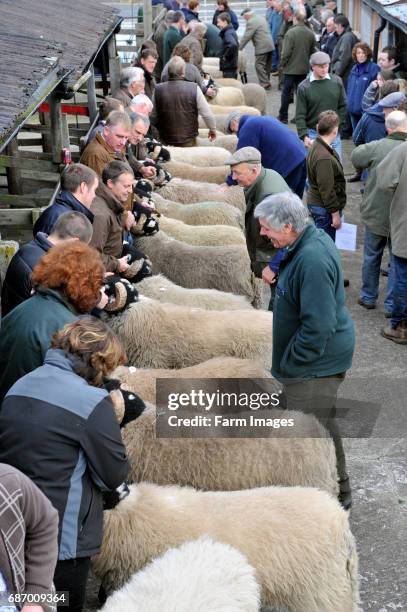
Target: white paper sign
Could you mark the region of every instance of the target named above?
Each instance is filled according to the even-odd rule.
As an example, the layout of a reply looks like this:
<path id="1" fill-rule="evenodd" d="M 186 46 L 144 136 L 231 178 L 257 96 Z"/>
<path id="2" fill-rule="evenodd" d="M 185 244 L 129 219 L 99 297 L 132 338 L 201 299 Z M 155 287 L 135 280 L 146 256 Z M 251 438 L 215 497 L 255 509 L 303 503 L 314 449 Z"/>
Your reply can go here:
<path id="1" fill-rule="evenodd" d="M 356 251 L 356 246 L 357 226 L 353 224 L 342 222 L 341 228 L 336 231 L 336 237 L 335 242 L 338 249 L 352 251 Z"/>

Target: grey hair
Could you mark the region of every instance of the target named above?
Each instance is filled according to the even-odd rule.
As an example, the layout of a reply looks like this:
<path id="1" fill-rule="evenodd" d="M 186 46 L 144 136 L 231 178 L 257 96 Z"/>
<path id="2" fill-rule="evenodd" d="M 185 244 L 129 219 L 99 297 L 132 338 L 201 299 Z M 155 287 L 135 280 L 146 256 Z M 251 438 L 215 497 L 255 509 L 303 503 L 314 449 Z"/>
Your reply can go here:
<path id="1" fill-rule="evenodd" d="M 334 14 L 332 10 L 328 9 L 322 9 L 320 13 L 320 20 L 322 24 L 326 25 L 327 20 L 332 17 L 333 19 L 334 15 Z"/>
<path id="2" fill-rule="evenodd" d="M 407 118 L 406 113 L 400 110 L 396 110 L 387 115 L 385 121 L 385 127 L 388 129 L 396 130 L 403 127 L 407 127 Z"/>
<path id="3" fill-rule="evenodd" d="M 207 30 L 207 27 L 205 23 L 200 22 L 196 20 L 192 20 L 188 25 L 189 25 L 189 31 L 192 33 L 200 33 L 203 37 Z"/>
<path id="4" fill-rule="evenodd" d="M 140 82 L 144 81 L 144 72 L 141 68 L 137 67 L 130 67 L 123 69 L 120 79 L 120 87 L 128 87 L 134 82 Z"/>
<path id="5" fill-rule="evenodd" d="M 274 195 L 268 196 L 261 201 L 255 208 L 254 213 L 254 218 L 264 218 L 269 226 L 278 231 L 282 230 L 287 224 L 291 224 L 293 231 L 297 233 L 302 232 L 310 221 L 309 213 L 307 208 L 299 197 L 295 194 L 291 192 L 283 192 Z"/>
<path id="6" fill-rule="evenodd" d="M 139 94 L 132 98 L 131 102 L 131 106 L 146 105 L 151 109 L 153 108 L 153 104 L 149 97 L 145 94 Z M 136 112 L 138 111 L 133 111 Z"/>
<path id="7" fill-rule="evenodd" d="M 186 64 L 184 60 L 179 56 L 173 56 L 168 63 L 167 68 L 169 77 L 180 76 L 185 73 L 185 68 Z"/>
<path id="8" fill-rule="evenodd" d="M 128 113 L 132 127 L 138 122 L 142 122 L 147 128 L 150 126 L 150 121 L 148 117 L 137 112 L 130 112 Z"/>
<path id="9" fill-rule="evenodd" d="M 170 24 L 173 23 L 173 18 L 175 11 L 173 10 L 168 10 L 165 16 L 165 22 L 166 24 Z"/>

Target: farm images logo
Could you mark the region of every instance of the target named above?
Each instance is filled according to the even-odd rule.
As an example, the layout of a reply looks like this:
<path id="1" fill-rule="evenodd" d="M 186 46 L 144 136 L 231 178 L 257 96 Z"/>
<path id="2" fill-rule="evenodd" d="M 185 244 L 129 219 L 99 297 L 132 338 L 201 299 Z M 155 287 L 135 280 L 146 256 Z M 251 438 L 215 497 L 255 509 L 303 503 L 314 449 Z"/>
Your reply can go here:
<path id="1" fill-rule="evenodd" d="M 277 382 L 267 379 L 252 380 L 246 379 L 202 379 L 198 380 L 184 379 L 173 380 L 167 379 L 157 379 L 157 437 L 269 437 L 271 429 L 294 429 L 296 420 L 280 408 L 281 389 Z"/>

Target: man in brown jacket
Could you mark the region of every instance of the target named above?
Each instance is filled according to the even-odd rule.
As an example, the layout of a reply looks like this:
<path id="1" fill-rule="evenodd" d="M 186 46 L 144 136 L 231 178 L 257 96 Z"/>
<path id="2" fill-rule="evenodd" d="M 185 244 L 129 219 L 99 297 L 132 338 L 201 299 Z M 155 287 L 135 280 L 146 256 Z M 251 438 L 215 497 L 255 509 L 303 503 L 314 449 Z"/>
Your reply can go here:
<path id="1" fill-rule="evenodd" d="M 123 69 L 120 79 L 120 85 L 119 89 L 112 93 L 112 97 L 118 100 L 127 108 L 130 105 L 132 98 L 140 93 L 144 93 L 145 87 L 145 78 L 143 69 L 139 67 L 130 67 Z"/>
<path id="2" fill-rule="evenodd" d="M 13 467 L 0 462 L 0 583 L 4 584 L 7 591 L 18 594 L 47 595 L 51 598 L 54 572 L 58 553 L 58 513 L 47 498 L 30 479 Z M 49 603 L 41 603 L 41 606 L 27 605 L 22 607 L 23 612 L 37 611 L 41 608 L 46 612 L 55 611 L 55 606 Z"/>
<path id="3" fill-rule="evenodd" d="M 202 70 L 203 56 L 203 46 L 202 42 L 207 31 L 207 27 L 204 23 L 196 21 L 191 21 L 188 25 L 188 29 L 189 33 L 182 40 L 182 44 L 186 45 L 190 49 L 191 55 L 191 63 L 195 65 L 198 69 Z"/>
<path id="4" fill-rule="evenodd" d="M 96 192 L 96 197 L 91 207 L 94 216 L 93 225 L 93 233 L 90 244 L 100 252 L 106 271 L 111 272 L 125 272 L 129 267 L 127 256 L 123 254 L 123 231 L 129 231 L 136 221 L 132 212 L 125 210 L 125 204 L 133 190 L 134 175 L 129 165 L 121 161 L 113 161 L 104 168 L 102 175 L 102 181 Z"/>
<path id="5" fill-rule="evenodd" d="M 131 122 L 127 113 L 118 111 L 114 111 L 106 118 L 106 123 L 101 133 L 96 134 L 95 138 L 86 146 L 81 157 L 81 162 L 95 171 L 100 178 L 105 166 L 114 160 L 126 161 L 125 156 L 124 149 L 130 134 L 131 126 Z"/>

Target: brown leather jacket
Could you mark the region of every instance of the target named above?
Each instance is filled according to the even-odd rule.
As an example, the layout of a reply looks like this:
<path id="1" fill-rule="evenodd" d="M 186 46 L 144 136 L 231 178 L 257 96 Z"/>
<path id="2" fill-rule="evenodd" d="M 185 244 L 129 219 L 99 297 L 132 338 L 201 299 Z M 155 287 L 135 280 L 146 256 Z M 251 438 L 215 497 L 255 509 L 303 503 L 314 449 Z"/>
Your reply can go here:
<path id="1" fill-rule="evenodd" d="M 157 85 L 155 92 L 155 101 L 157 121 L 157 126 L 163 142 L 170 145 L 181 146 L 186 142 L 196 137 L 199 133 L 198 126 L 197 84 L 185 81 L 178 78 L 170 78 L 169 81 Z"/>
<path id="2" fill-rule="evenodd" d="M 107 272 L 118 272 L 118 260 L 121 256 L 123 248 L 123 214 L 125 209 L 122 203 L 117 200 L 109 189 L 101 182 L 96 192 L 96 197 L 91 206 L 91 210 L 94 215 L 93 226 L 93 233 L 90 245 L 97 249 L 101 256 Z"/>

